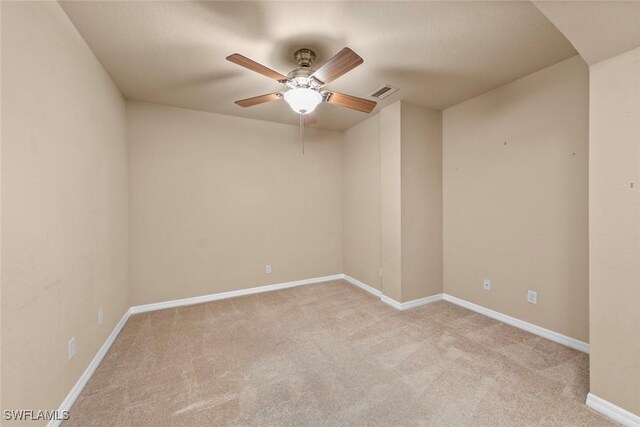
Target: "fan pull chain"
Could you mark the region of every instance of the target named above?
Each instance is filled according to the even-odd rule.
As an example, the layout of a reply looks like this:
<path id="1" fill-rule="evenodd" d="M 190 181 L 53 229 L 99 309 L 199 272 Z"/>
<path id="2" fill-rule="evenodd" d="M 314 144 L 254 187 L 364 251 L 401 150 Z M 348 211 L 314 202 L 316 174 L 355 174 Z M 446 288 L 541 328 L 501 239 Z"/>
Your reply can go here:
<path id="1" fill-rule="evenodd" d="M 302 145 L 302 154 L 304 155 L 305 150 L 304 149 L 304 122 L 303 115 L 301 114 L 299 115 L 300 119 L 300 138 Z"/>

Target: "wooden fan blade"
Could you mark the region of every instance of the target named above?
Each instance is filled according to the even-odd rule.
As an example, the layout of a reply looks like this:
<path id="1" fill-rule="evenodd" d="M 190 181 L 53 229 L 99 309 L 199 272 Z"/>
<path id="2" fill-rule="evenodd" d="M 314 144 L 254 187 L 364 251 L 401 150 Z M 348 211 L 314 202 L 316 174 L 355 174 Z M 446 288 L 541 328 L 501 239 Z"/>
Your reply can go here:
<path id="1" fill-rule="evenodd" d="M 312 74 L 313 77 L 325 84 L 329 83 L 332 81 L 345 74 L 354 68 L 363 63 L 363 59 L 349 48 L 345 47 L 320 68 Z"/>
<path id="2" fill-rule="evenodd" d="M 281 93 L 271 93 L 267 94 L 258 96 L 237 101 L 235 103 L 240 106 L 244 107 L 248 107 L 259 104 L 263 103 L 277 100 L 281 99 Z"/>
<path id="3" fill-rule="evenodd" d="M 286 80 L 287 77 L 271 69 L 248 58 L 242 55 L 236 53 L 231 55 L 226 58 L 228 61 L 232 62 L 249 69 L 253 71 L 261 74 L 271 79 L 279 81 Z"/>
<path id="4" fill-rule="evenodd" d="M 317 124 L 317 116 L 315 111 L 312 112 L 307 114 L 303 115 L 304 126 L 312 126 L 316 124 Z"/>
<path id="5" fill-rule="evenodd" d="M 367 113 L 369 113 L 374 109 L 377 104 L 376 102 L 361 98 L 336 92 L 329 92 L 328 98 L 326 100 L 327 103 L 344 107 Z"/>

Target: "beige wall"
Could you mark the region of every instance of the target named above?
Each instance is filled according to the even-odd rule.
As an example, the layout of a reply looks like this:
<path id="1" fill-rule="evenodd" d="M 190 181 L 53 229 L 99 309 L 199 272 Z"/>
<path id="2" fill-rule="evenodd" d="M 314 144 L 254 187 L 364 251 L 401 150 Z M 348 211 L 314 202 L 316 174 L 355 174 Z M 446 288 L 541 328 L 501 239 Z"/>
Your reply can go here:
<path id="1" fill-rule="evenodd" d="M 442 254 L 442 112 L 401 102 L 401 154 L 402 210 L 401 214 L 402 230 L 402 290 L 401 301 L 404 302 L 443 293 Z"/>
<path id="2" fill-rule="evenodd" d="M 2 245 L 2 409 L 57 409 L 130 304 L 128 285 L 128 221 L 126 119 L 125 103 L 119 92 L 56 2 L 2 2 Z M 77 353 L 74 360 L 68 361 L 67 342 L 73 335 L 76 339 Z M 102 306 L 105 314 L 105 325 L 98 327 L 97 312 Z"/>
<path id="3" fill-rule="evenodd" d="M 343 263 L 344 273 L 377 289 L 381 289 L 379 270 L 381 265 L 380 232 L 380 115 L 376 114 L 343 133 L 342 163 L 343 167 Z"/>
<path id="4" fill-rule="evenodd" d="M 402 200 L 401 195 L 401 102 L 399 101 L 384 108 L 380 112 L 380 157 L 381 229 L 381 265 L 383 270 L 382 285 L 382 290 L 385 295 L 397 301 L 401 301 L 402 246 L 401 209 Z"/>
<path id="5" fill-rule="evenodd" d="M 2 158 L 2 108 L 0 104 L 0 410 L 3 409 L 2 402 L 2 316 L 2 276 L 1 272 L 2 254 L 2 174 L 1 170 Z M 2 57 L 1 52 L 2 48 L 0 46 L 0 101 L 2 96 L 2 86 L 1 82 L 2 68 Z M 1 35 L 2 21 L 2 8 L 0 5 L 0 45 L 2 39 Z M 0 425 L 2 425 L 1 420 Z"/>
<path id="6" fill-rule="evenodd" d="M 341 133 L 311 129 L 306 130 L 306 148 L 303 156 L 298 127 L 141 103 L 127 103 L 131 198 L 131 273 L 133 304 L 143 304 L 342 273 L 342 188 Z M 265 274 L 266 264 L 272 264 L 273 274 Z"/>
<path id="7" fill-rule="evenodd" d="M 590 66 L 590 179 L 589 196 L 590 246 L 590 294 L 591 392 L 640 416 L 640 47 L 634 50 Z"/>
<path id="8" fill-rule="evenodd" d="M 583 341 L 588 341 L 588 69 L 581 57 L 574 57 L 448 109 L 443 112 L 444 141 L 444 289 L 447 293 Z M 538 305 L 527 304 L 526 297 L 528 288 L 538 292 Z M 483 278 L 491 279 L 492 291 L 483 291 Z"/>

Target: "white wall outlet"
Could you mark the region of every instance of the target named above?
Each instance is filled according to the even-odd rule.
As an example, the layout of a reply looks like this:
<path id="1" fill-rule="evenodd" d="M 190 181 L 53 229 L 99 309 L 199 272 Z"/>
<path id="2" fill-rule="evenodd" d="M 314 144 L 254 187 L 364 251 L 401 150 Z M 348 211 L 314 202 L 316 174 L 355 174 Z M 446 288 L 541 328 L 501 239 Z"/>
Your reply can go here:
<path id="1" fill-rule="evenodd" d="M 100 308 L 98 312 L 98 322 L 99 326 L 102 326 L 104 322 L 104 313 L 102 308 Z"/>
<path id="2" fill-rule="evenodd" d="M 75 336 L 73 336 L 68 342 L 68 356 L 69 360 L 73 359 L 73 358 L 75 355 L 76 351 L 76 347 Z"/>
<path id="3" fill-rule="evenodd" d="M 379 269 L 379 277 L 382 278 L 383 276 L 383 271 L 381 266 Z"/>
<path id="4" fill-rule="evenodd" d="M 532 290 L 528 290 L 527 297 L 527 302 L 531 304 L 537 304 L 537 292 Z"/>
<path id="5" fill-rule="evenodd" d="M 265 266 L 265 271 L 267 274 L 271 274 L 272 272 L 272 265 L 270 264 Z"/>
<path id="6" fill-rule="evenodd" d="M 491 283 L 490 279 L 484 279 L 483 284 L 483 289 L 489 291 L 487 290 L 491 290 Z"/>

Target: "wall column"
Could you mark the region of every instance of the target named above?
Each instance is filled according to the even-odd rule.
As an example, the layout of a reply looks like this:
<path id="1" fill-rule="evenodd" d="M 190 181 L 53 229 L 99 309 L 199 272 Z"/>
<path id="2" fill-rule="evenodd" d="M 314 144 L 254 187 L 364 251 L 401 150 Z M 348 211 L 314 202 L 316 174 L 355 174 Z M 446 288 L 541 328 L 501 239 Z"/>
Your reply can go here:
<path id="1" fill-rule="evenodd" d="M 442 293 L 442 117 L 441 112 L 398 101 L 381 110 L 380 130 L 381 168 L 381 256 L 383 273 L 382 290 L 386 296 L 398 302 L 405 302 Z"/>
<path id="2" fill-rule="evenodd" d="M 590 66 L 590 156 L 589 211 L 590 271 L 590 369 L 591 393 L 635 414 L 640 414 L 640 161 L 640 47 Z"/>

